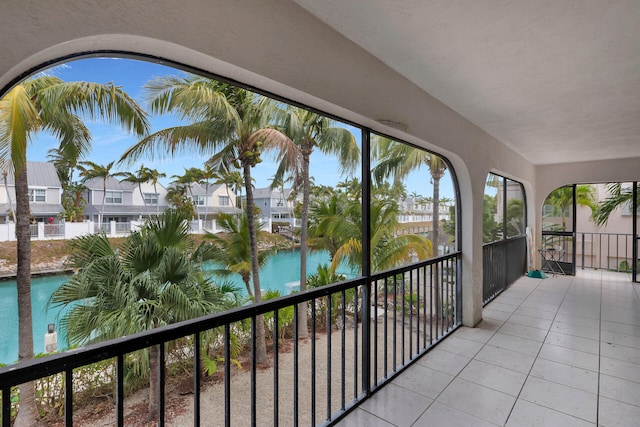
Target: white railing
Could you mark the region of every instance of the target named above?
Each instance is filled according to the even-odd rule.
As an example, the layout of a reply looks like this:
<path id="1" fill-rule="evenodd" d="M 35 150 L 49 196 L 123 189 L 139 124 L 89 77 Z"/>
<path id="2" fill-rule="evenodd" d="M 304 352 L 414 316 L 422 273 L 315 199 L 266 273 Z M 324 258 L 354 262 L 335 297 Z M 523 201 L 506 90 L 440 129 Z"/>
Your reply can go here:
<path id="1" fill-rule="evenodd" d="M 30 225 L 31 240 L 71 239 L 88 234 L 103 232 L 109 237 L 121 237 L 128 234 L 133 231 L 138 230 L 145 221 L 115 222 L 94 223 L 93 221 L 87 221 L 83 222 L 70 222 L 51 224 L 39 223 Z M 203 234 L 206 232 L 210 232 L 214 233 L 218 232 L 215 220 L 192 220 L 189 223 L 192 234 Z M 11 241 L 16 241 L 15 223 L 0 224 L 0 242 Z"/>

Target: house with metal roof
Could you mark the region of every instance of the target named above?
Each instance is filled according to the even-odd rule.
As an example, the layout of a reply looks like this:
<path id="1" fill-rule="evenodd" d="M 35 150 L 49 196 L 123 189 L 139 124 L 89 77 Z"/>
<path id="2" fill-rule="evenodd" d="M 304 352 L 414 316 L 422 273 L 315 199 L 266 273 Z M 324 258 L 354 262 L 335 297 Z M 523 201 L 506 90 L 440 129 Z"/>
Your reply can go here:
<path id="1" fill-rule="evenodd" d="M 221 184 L 191 183 L 187 188 L 187 197 L 191 197 L 199 219 L 205 220 L 212 219 L 211 216 L 222 213 L 231 214 L 235 214 L 240 212 L 236 202 L 236 196 L 234 192 L 225 185 Z M 174 183 L 169 185 L 170 188 L 177 185 Z"/>
<path id="2" fill-rule="evenodd" d="M 167 190 L 161 183 L 154 184 L 149 182 L 139 185 L 124 181 L 120 181 L 110 176 L 105 182 L 100 178 L 89 179 L 83 184 L 88 188 L 84 191 L 87 202 L 85 209 L 85 218 L 96 223 L 107 223 L 111 222 L 122 223 L 139 220 L 162 212 L 169 206 L 166 197 Z"/>
<path id="3" fill-rule="evenodd" d="M 266 187 L 264 188 L 255 189 L 253 193 L 255 206 L 260 209 L 260 213 L 259 217 L 265 220 L 270 219 L 274 222 L 284 222 L 294 225 L 295 220 L 293 211 L 297 201 L 295 200 L 290 200 L 293 189 L 282 189 Z M 302 195 L 300 194 L 295 197 L 300 203 L 302 200 Z"/>
<path id="4" fill-rule="evenodd" d="M 58 222 L 58 215 L 64 210 L 61 203 L 61 199 L 62 187 L 53 164 L 46 162 L 39 162 L 27 161 L 27 177 L 29 185 L 29 194 L 31 217 L 38 222 L 45 222 L 49 223 Z M 0 223 L 8 223 L 11 219 L 11 212 L 15 210 L 16 204 L 14 175 L 12 170 L 4 169 L 0 169 L 0 177 L 2 188 L 0 191 Z"/>

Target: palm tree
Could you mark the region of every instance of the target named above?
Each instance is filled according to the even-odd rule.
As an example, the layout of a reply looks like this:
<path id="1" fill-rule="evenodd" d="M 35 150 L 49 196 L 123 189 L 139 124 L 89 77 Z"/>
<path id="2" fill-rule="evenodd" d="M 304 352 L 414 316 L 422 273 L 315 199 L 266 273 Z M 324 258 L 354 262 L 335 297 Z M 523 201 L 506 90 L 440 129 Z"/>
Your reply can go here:
<path id="1" fill-rule="evenodd" d="M 174 184 L 168 188 L 166 198 L 170 205 L 181 211 L 185 218 L 192 218 L 196 216 L 196 211 L 193 200 L 188 194 L 188 189 L 186 185 L 182 184 Z"/>
<path id="2" fill-rule="evenodd" d="M 209 258 L 220 264 L 222 268 L 211 270 L 215 273 L 224 276 L 232 274 L 239 274 L 246 288 L 247 293 L 252 300 L 255 298 L 255 294 L 251 287 L 251 268 L 250 245 L 248 221 L 246 215 L 237 215 L 221 214 L 218 218 L 218 225 L 225 234 L 215 234 L 207 232 L 204 237 L 209 243 L 209 249 L 210 253 Z M 258 262 L 261 268 L 273 253 L 271 250 L 263 250 L 258 253 Z M 259 232 L 262 226 L 256 222 L 256 228 Z"/>
<path id="3" fill-rule="evenodd" d="M 284 174 L 288 172 L 293 176 L 293 182 L 301 184 L 303 197 L 302 204 L 300 238 L 300 291 L 306 290 L 306 281 L 307 273 L 306 269 L 307 247 L 308 218 L 311 188 L 309 166 L 312 153 L 316 147 L 325 154 L 338 156 L 338 164 L 342 173 L 352 172 L 360 163 L 360 150 L 352 133 L 346 129 L 335 125 L 335 121 L 311 111 L 291 106 L 287 111 L 283 124 L 283 130 L 292 139 L 296 146 L 294 152 L 287 156 L 282 156 L 282 161 L 274 179 L 274 183 L 284 183 Z M 300 303 L 298 307 L 298 335 L 303 338 L 308 336 L 307 319 L 307 303 Z M 289 163 L 292 158 L 296 163 Z"/>
<path id="4" fill-rule="evenodd" d="M 567 226 L 566 223 L 566 210 L 573 205 L 573 186 L 567 186 L 558 188 L 550 193 L 547 197 L 544 204 L 553 206 L 560 215 L 561 217 L 561 230 L 565 231 Z M 585 206 L 590 208 L 593 215 L 596 210 L 596 205 L 595 186 L 588 184 L 580 184 L 576 186 L 576 205 Z"/>
<path id="5" fill-rule="evenodd" d="M 197 211 L 197 204 L 194 197 L 193 192 L 193 185 L 199 182 L 202 174 L 201 170 L 195 167 L 189 168 L 184 168 L 184 175 L 174 175 L 170 178 L 174 179 L 173 183 L 176 184 L 183 185 L 187 190 L 190 196 L 193 201 L 195 211 L 194 220 L 197 216 L 199 219 L 199 214 Z"/>
<path id="6" fill-rule="evenodd" d="M 331 268 L 334 273 L 343 261 L 354 267 L 361 268 L 362 256 L 362 209 L 360 201 L 349 198 L 343 194 L 333 196 L 328 203 L 324 200 L 313 204 L 311 208 L 312 218 L 310 229 L 310 246 L 315 249 L 324 249 L 330 251 L 331 261 Z M 371 201 L 370 213 L 371 249 L 371 268 L 373 272 L 380 271 L 400 266 L 411 260 L 415 255 L 420 261 L 432 256 L 432 246 L 430 241 L 423 236 L 411 234 L 396 235 L 399 225 L 397 220 L 398 206 L 394 201 L 377 199 Z"/>
<path id="7" fill-rule="evenodd" d="M 5 189 L 6 194 L 9 206 L 9 210 L 12 218 L 14 222 L 16 219 L 12 201 L 11 200 L 11 196 L 8 187 L 8 183 L 7 179 L 8 175 L 8 171 L 7 170 L 3 170 L 2 174 L 4 187 Z"/>
<path id="8" fill-rule="evenodd" d="M 155 169 L 148 169 L 148 174 L 149 182 L 151 182 L 154 188 L 154 192 L 158 198 L 158 201 L 156 205 L 156 215 L 159 215 L 159 207 L 160 203 L 159 194 L 157 190 L 157 185 L 159 181 L 160 178 L 165 178 L 167 174 L 163 173 L 162 173 Z"/>
<path id="9" fill-rule="evenodd" d="M 241 191 L 243 186 L 243 182 L 242 175 L 239 171 L 235 170 L 229 170 L 225 171 L 218 172 L 217 177 L 215 184 L 220 184 L 225 185 L 228 194 L 230 188 L 234 192 L 235 198 L 235 207 L 241 208 Z"/>
<path id="10" fill-rule="evenodd" d="M 168 210 L 159 217 L 151 219 L 138 231 L 129 236 L 121 250 L 114 249 L 103 233 L 79 237 L 71 242 L 72 251 L 71 264 L 80 271 L 54 292 L 51 298 L 51 304 L 71 307 L 60 321 L 71 344 L 83 345 L 120 337 L 220 311 L 234 306 L 235 298 L 227 298 L 229 287 L 219 287 L 204 275 L 201 266 L 202 251 L 193 251 L 194 245 L 190 238 L 188 225 L 183 216 L 176 210 Z M 159 383 L 158 368 L 159 346 L 152 346 L 145 352 L 139 353 L 132 358 L 137 364 L 135 372 L 149 372 L 149 419 L 157 416 Z"/>
<path id="11" fill-rule="evenodd" d="M 63 190 L 62 197 L 62 204 L 65 211 L 65 220 L 70 221 L 81 222 L 83 219 L 86 202 L 84 194 L 87 188 L 83 183 L 74 182 L 67 184 L 66 190 Z"/>
<path id="12" fill-rule="evenodd" d="M 56 77 L 42 75 L 24 81 L 13 88 L 0 100 L 0 159 L 10 159 L 14 169 L 16 194 L 16 229 L 18 266 L 17 275 L 19 317 L 19 361 L 30 360 L 33 356 L 33 344 L 30 281 L 30 216 L 26 157 L 27 147 L 33 135 L 40 131 L 52 133 L 60 142 L 61 151 L 76 150 L 81 158 L 90 149 L 90 134 L 83 122 L 83 118 L 107 120 L 139 135 L 145 134 L 149 127 L 145 111 L 119 87 L 113 85 L 82 82 L 65 82 Z M 21 405 L 15 425 L 19 427 L 36 425 L 37 415 L 33 384 L 26 384 L 20 387 Z"/>
<path id="13" fill-rule="evenodd" d="M 147 84 L 152 113 L 177 113 L 183 120 L 192 120 L 191 124 L 164 129 L 146 137 L 125 152 L 123 159 L 135 159 L 143 155 L 173 155 L 182 151 L 195 151 L 203 155 L 213 155 L 209 160 L 211 167 L 223 171 L 242 168 L 247 201 L 246 210 L 248 221 L 252 266 L 252 275 L 256 303 L 261 301 L 258 256 L 257 235 L 253 219 L 255 215 L 251 169 L 261 162 L 261 151 L 278 151 L 283 145 L 292 144 L 289 138 L 279 131 L 269 127 L 269 123 L 279 108 L 277 103 L 247 90 L 199 76 L 189 75 L 185 77 L 170 77 L 158 78 Z M 267 360 L 263 317 L 258 315 L 256 334 L 257 345 L 256 358 L 257 363 L 266 364 Z"/>
<path id="14" fill-rule="evenodd" d="M 112 177 L 121 176 L 127 174 L 120 172 L 112 172 L 115 161 L 110 162 L 104 166 L 91 161 L 84 161 L 79 165 L 80 173 L 83 183 L 91 179 L 97 178 L 102 179 L 103 185 L 103 190 L 101 210 L 98 221 L 101 228 L 103 225 L 103 220 L 106 197 L 107 180 Z"/>
<path id="15" fill-rule="evenodd" d="M 628 205 L 632 207 L 633 199 L 633 192 L 632 187 L 622 187 L 622 183 L 609 183 L 606 188 L 609 194 L 606 199 L 598 203 L 597 204 L 595 209 L 592 213 L 592 217 L 594 221 L 598 226 L 602 226 L 606 225 L 611 214 L 618 208 L 624 205 Z"/>
<path id="16" fill-rule="evenodd" d="M 152 216 L 151 215 L 142 190 L 142 184 L 150 181 L 151 177 L 151 170 L 142 164 L 136 173 L 126 172 L 121 173 L 123 177 L 122 181 L 131 183 L 137 185 L 141 197 L 144 205 L 147 212 L 148 217 Z"/>
<path id="17" fill-rule="evenodd" d="M 446 162 L 438 156 L 427 151 L 418 149 L 405 144 L 382 137 L 377 137 L 372 147 L 372 155 L 378 162 L 371 172 L 378 183 L 392 175 L 397 183 L 414 171 L 418 170 L 425 165 L 429 170 L 433 187 L 433 212 L 431 240 L 437 251 L 439 235 L 440 181 L 446 172 L 447 166 Z"/>

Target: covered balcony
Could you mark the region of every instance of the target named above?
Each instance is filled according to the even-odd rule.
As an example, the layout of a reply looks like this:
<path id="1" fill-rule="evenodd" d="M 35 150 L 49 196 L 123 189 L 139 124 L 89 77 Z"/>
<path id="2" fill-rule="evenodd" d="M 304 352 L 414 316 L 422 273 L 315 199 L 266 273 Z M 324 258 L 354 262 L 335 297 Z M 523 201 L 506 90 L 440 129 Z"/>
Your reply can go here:
<path id="1" fill-rule="evenodd" d="M 640 414 L 640 291 L 629 275 L 578 269 L 575 276 L 524 278 L 527 268 L 541 268 L 540 249 L 545 250 L 542 221 L 545 198 L 556 188 L 580 183 L 639 182 L 640 155 L 640 6 L 637 1 L 438 1 L 434 2 L 271 0 L 204 1 L 200 0 L 138 2 L 83 0 L 4 3 L 0 15 L 0 97 L 30 75 L 72 59 L 105 55 L 136 58 L 178 67 L 207 76 L 215 76 L 350 123 L 362 131 L 364 146 L 372 134 L 385 136 L 443 157 L 456 179 L 455 249 L 442 256 L 383 272 L 365 271 L 355 279 L 276 300 L 169 326 L 0 369 L 3 427 L 11 425 L 12 391 L 17 384 L 54 377 L 62 396 L 64 425 L 79 425 L 85 420 L 73 408 L 76 370 L 97 361 L 110 361 L 114 395 L 110 425 L 126 425 L 135 408 L 125 399 L 124 374 L 126 356 L 141 349 L 158 348 L 160 379 L 171 360 L 164 344 L 178 340 L 192 344 L 193 378 L 183 395 L 160 380 L 157 399 L 157 425 L 208 425 L 635 425 Z M 485 186 L 489 173 L 521 184 L 524 224 L 531 229 L 528 258 L 523 234 L 487 248 L 483 239 Z M 310 339 L 291 339 L 286 372 L 279 339 L 271 341 L 269 370 L 254 363 L 256 324 L 261 315 L 270 316 L 271 335 L 278 338 L 278 315 L 304 301 L 311 305 Z M 215 400 L 202 398 L 200 339 L 214 331 L 221 373 Z M 246 381 L 239 385 L 231 355 L 234 333 L 241 329 L 250 342 Z M 368 193 L 369 157 L 362 157 L 363 194 Z M 166 408 L 177 401 L 190 411 L 179 419 Z M 633 257 L 637 261 L 638 221 L 634 208 Z M 370 241 L 364 239 L 364 265 Z M 576 239 L 563 230 L 560 237 Z M 0 144 L 0 155 L 10 150 Z"/>

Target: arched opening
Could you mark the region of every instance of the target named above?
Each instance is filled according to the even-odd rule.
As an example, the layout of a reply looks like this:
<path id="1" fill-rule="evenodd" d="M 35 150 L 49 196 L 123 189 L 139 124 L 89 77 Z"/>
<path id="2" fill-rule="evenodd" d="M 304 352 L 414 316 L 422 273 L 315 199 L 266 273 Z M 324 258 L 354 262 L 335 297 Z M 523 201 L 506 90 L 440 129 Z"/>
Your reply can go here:
<path id="1" fill-rule="evenodd" d="M 206 236 L 220 248 L 213 262 L 228 275 L 237 275 L 232 292 L 236 304 L 248 295 L 255 301 L 283 296 L 298 288 L 308 293 L 291 304 L 286 298 L 264 313 L 248 311 L 242 322 L 253 323 L 251 331 L 238 332 L 243 343 L 238 351 L 256 350 L 245 355 L 257 363 L 260 339 L 267 338 L 277 359 L 279 339 L 297 340 L 310 335 L 313 343 L 322 332 L 329 347 L 332 335 L 343 347 L 343 354 L 354 354 L 353 363 L 346 363 L 343 355 L 340 381 L 330 381 L 323 398 L 338 395 L 348 381 L 353 383 L 354 399 L 391 379 L 397 369 L 425 351 L 461 324 L 461 271 L 458 192 L 454 172 L 447 158 L 380 134 L 374 134 L 367 128 L 221 78 L 190 73 L 159 64 L 121 58 L 90 58 L 67 62 L 48 70 L 49 76 L 35 75 L 5 90 L 5 96 L 14 96 L 14 88 L 32 92 L 29 99 L 41 120 L 26 130 L 25 163 L 28 211 L 36 213 L 43 203 L 59 211 L 46 213 L 46 221 L 36 216 L 33 224 L 13 224 L 23 218 L 16 199 L 18 178 L 7 164 L 23 160 L 5 150 L 7 178 L 2 192 L 8 213 L 3 216 L 8 237 L 14 228 L 24 226 L 32 243 L 97 236 L 124 239 L 125 247 L 138 230 L 146 230 L 169 206 L 180 212 L 192 233 Z M 76 89 L 123 90 L 122 99 L 142 111 L 150 126 L 135 136 L 100 122 L 115 113 L 111 104 L 76 107 L 73 100 L 58 103 L 71 123 L 86 134 L 80 147 L 64 134 L 74 126 L 56 128 L 61 121 L 47 123 L 56 107 L 37 103 L 49 99 L 49 88 L 79 81 L 93 81 L 104 86 L 80 84 Z M 261 269 L 242 275 L 235 261 L 224 257 L 234 248 L 223 246 L 244 233 L 241 217 L 266 232 L 256 235 L 255 250 L 245 262 L 288 254 L 288 261 L 271 267 L 275 285 Z M 70 319 L 75 307 L 101 300 L 76 292 L 66 301 L 56 287 L 53 299 L 70 310 L 62 315 L 68 325 L 78 325 Z M 212 366 L 230 344 L 229 331 L 225 339 L 208 343 L 201 358 Z M 86 330 L 86 336 L 75 335 L 77 345 L 117 336 L 101 333 L 110 329 L 100 321 L 100 330 Z M 79 283 L 92 264 L 70 255 L 76 274 L 70 283 Z M 136 361 L 165 367 L 164 347 L 151 355 L 138 355 Z M 115 327 L 130 334 L 183 319 L 148 319 L 140 330 Z M 85 281 L 86 286 L 109 287 L 106 273 Z M 109 255 L 125 270 L 127 265 L 121 257 L 136 252 L 124 250 Z M 153 298 L 147 296 L 124 302 L 123 311 Z M 186 341 L 187 358 L 201 350 L 190 339 Z M 404 153 L 421 159 L 415 164 L 402 164 Z M 328 418 L 341 407 L 333 402 L 322 403 L 329 407 Z M 352 342 L 345 342 L 344 329 L 354 328 Z M 384 328 L 362 320 L 384 318 Z M 236 333 L 240 319 L 225 324 Z M 224 359 L 226 370 L 236 355 L 228 354 Z M 37 181 L 39 173 L 57 182 Z M 212 283 L 221 288 L 222 279 L 211 276 Z M 294 149 L 295 155 L 288 157 L 284 146 Z M 125 116 L 117 123 L 129 130 Z M 172 316 L 182 310 L 161 309 Z M 314 346 L 303 349 L 315 358 Z M 312 382 L 300 385 L 309 391 L 314 387 Z M 196 335 L 211 328 L 203 323 Z M 113 289 L 103 297 L 121 295 Z M 65 349 L 62 330 L 59 350 Z M 382 163 L 390 166 L 378 175 Z M 242 121 L 249 112 L 256 116 Z M 121 356 L 134 350 L 128 347 Z"/>
<path id="2" fill-rule="evenodd" d="M 524 189 L 521 183 L 489 172 L 486 182 L 483 203 L 483 300 L 485 305 L 530 269 L 530 241 L 527 237 L 526 208 L 526 199 Z"/>

